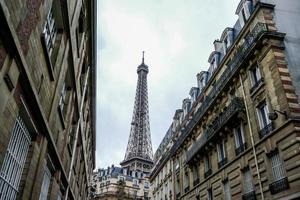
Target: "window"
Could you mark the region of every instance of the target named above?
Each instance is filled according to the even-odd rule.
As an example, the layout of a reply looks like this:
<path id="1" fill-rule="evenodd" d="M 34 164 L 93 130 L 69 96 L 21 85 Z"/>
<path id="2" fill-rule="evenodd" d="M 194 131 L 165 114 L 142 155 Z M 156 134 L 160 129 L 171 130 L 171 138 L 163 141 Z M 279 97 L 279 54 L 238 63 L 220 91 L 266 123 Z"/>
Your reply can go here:
<path id="1" fill-rule="evenodd" d="M 210 160 L 208 155 L 207 154 L 204 158 L 204 160 L 205 172 L 207 172 L 210 168 Z"/>
<path id="2" fill-rule="evenodd" d="M 274 153 L 270 158 L 270 160 L 272 169 L 272 173 L 273 175 L 274 181 L 277 181 L 285 177 L 284 172 L 283 164 L 280 157 L 278 152 Z"/>
<path id="3" fill-rule="evenodd" d="M 236 148 L 239 148 L 244 145 L 245 141 L 244 136 L 244 132 L 242 122 L 240 125 L 235 128 L 234 129 L 234 134 L 235 138 Z"/>
<path id="4" fill-rule="evenodd" d="M 196 163 L 193 167 L 193 175 L 194 185 L 193 183 L 194 186 L 198 184 L 199 182 L 199 168 L 197 164 Z"/>
<path id="5" fill-rule="evenodd" d="M 57 200 L 62 200 L 62 196 L 61 192 L 59 192 L 57 198 Z"/>
<path id="6" fill-rule="evenodd" d="M 234 135 L 236 147 L 235 151 L 237 156 L 246 149 L 246 145 L 244 135 L 244 128 L 242 122 L 240 125 L 235 128 L 234 129 Z"/>
<path id="7" fill-rule="evenodd" d="M 269 189 L 271 193 L 271 194 L 275 194 L 281 192 L 290 188 L 288 179 L 285 175 L 285 173 L 282 160 L 281 159 L 278 150 L 274 151 L 269 154 L 269 157 L 271 165 L 273 178 L 273 182 L 269 185 Z"/>
<path id="8" fill-rule="evenodd" d="M 134 186 L 138 186 L 138 180 L 137 179 L 133 179 L 133 184 Z"/>
<path id="9" fill-rule="evenodd" d="M 223 161 L 226 157 L 225 152 L 225 144 L 223 143 L 225 143 L 223 139 L 222 142 L 217 145 L 217 150 L 218 148 L 217 152 L 218 150 L 218 159 L 219 161 Z"/>
<path id="10" fill-rule="evenodd" d="M 231 195 L 229 181 L 228 180 L 223 183 L 224 189 L 224 194 L 225 200 L 231 200 Z"/>
<path id="11" fill-rule="evenodd" d="M 67 90 L 66 89 L 66 85 L 64 82 L 60 95 L 59 106 L 61 111 L 63 112 L 66 98 Z"/>
<path id="12" fill-rule="evenodd" d="M 251 87 L 250 92 L 251 93 L 262 83 L 262 79 L 259 68 L 258 69 L 258 65 L 256 65 L 256 66 L 250 69 L 250 77 L 252 89 Z"/>
<path id="13" fill-rule="evenodd" d="M 211 190 L 211 188 L 207 190 L 207 200 L 213 200 L 212 188 Z"/>
<path id="14" fill-rule="evenodd" d="M 57 32 L 54 15 L 53 13 L 53 9 L 51 9 L 47 16 L 46 22 L 44 26 L 43 33 L 44 39 L 46 44 L 46 48 L 49 55 L 50 57 L 51 55 L 54 47 L 55 41 L 55 37 L 56 39 Z"/>
<path id="15" fill-rule="evenodd" d="M 185 171 L 184 178 L 184 188 L 185 192 L 189 191 L 189 172 L 187 171 Z"/>
<path id="16" fill-rule="evenodd" d="M 149 187 L 149 182 L 145 181 L 144 186 L 147 190 Z"/>
<path id="17" fill-rule="evenodd" d="M 247 20 L 246 16 L 245 11 L 244 9 L 243 9 L 241 11 L 242 13 L 242 17 L 245 24 Z"/>
<path id="18" fill-rule="evenodd" d="M 244 180 L 244 194 L 250 193 L 254 191 L 254 188 L 252 180 L 252 176 L 249 168 L 248 168 L 243 172 Z"/>
<path id="19" fill-rule="evenodd" d="M 18 116 L 14 125 L 11 136 L 0 172 L 0 198 L 3 199 L 16 199 L 16 198 L 21 177 L 27 155 L 31 141 L 31 137 L 28 130 L 20 116 Z"/>
<path id="20" fill-rule="evenodd" d="M 125 178 L 122 176 L 118 176 L 118 180 L 121 181 L 125 181 Z"/>
<path id="21" fill-rule="evenodd" d="M 268 108 L 265 102 L 264 103 L 257 107 L 257 109 L 259 121 L 260 128 L 262 129 L 267 126 L 270 122 L 269 118 L 268 117 L 268 112 L 269 114 Z"/>
<path id="22" fill-rule="evenodd" d="M 51 174 L 48 168 L 46 167 L 43 178 L 43 182 L 42 183 L 40 195 L 39 199 L 42 200 L 47 200 L 48 191 L 50 183 L 51 178 Z"/>

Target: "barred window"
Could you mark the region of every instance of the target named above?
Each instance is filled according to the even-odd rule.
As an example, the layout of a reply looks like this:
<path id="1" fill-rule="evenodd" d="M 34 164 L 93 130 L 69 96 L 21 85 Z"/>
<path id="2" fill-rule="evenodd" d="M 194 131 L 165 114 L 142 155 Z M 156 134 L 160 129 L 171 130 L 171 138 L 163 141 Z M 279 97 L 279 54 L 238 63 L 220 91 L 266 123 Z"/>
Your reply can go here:
<path id="1" fill-rule="evenodd" d="M 49 55 L 51 56 L 54 47 L 55 41 L 55 40 L 57 33 L 56 25 L 54 16 L 53 11 L 53 9 L 51 9 L 47 16 L 47 18 L 46 22 L 44 26 L 43 33 L 46 45 L 47 50 Z"/>
<path id="2" fill-rule="evenodd" d="M 43 179 L 40 195 L 39 199 L 42 200 L 47 200 L 47 197 L 50 183 L 51 179 L 51 174 L 48 168 L 46 167 L 44 174 Z"/>
<path id="3" fill-rule="evenodd" d="M 249 168 L 247 168 L 244 172 L 243 174 L 244 178 L 244 192 L 245 194 L 250 192 L 254 191 L 254 188 L 252 180 L 252 176 Z"/>
<path id="4" fill-rule="evenodd" d="M 31 143 L 31 137 L 27 128 L 20 116 L 18 116 L 14 125 L 11 137 L 8 146 L 0 172 L 0 200 L 9 199 L 11 200 L 16 199 L 19 185 L 28 151 Z"/>
<path id="5" fill-rule="evenodd" d="M 271 165 L 272 169 L 272 173 L 274 178 L 274 182 L 275 181 L 279 180 L 285 177 L 285 175 L 282 160 L 281 162 L 280 156 L 278 152 L 274 153 L 270 158 Z"/>

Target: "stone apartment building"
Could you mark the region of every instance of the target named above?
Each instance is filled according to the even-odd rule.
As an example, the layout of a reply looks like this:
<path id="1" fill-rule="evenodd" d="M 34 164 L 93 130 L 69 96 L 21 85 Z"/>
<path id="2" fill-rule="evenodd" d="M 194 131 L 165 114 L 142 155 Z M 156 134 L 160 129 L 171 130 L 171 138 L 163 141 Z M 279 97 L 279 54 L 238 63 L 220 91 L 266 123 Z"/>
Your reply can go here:
<path id="1" fill-rule="evenodd" d="M 150 185 L 147 175 L 139 171 L 132 171 L 122 167 L 117 167 L 113 165 L 105 169 L 98 169 L 94 174 L 91 180 L 91 185 L 94 189 L 92 196 L 94 200 L 145 200 L 150 199 L 150 193 L 149 195 Z"/>
<path id="2" fill-rule="evenodd" d="M 241 0 L 236 10 L 238 20 L 233 27 L 226 28 L 221 35 L 220 39 L 214 41 L 214 50 L 209 57 L 209 69 L 197 75 L 197 88 L 191 88 L 190 97 L 183 101 L 182 111 L 173 119 L 172 146 L 162 154 L 150 176 L 153 199 L 243 199 L 247 200 L 260 199 L 300 199 L 300 144 L 299 140 L 300 116 L 299 96 L 300 58 L 299 54 L 300 46 L 299 42 L 300 36 L 299 15 L 300 1 L 296 0 Z M 159 196 L 160 189 L 163 185 L 166 179 L 160 175 L 167 162 L 174 163 L 170 171 L 173 185 L 172 190 L 175 197 Z"/>
<path id="3" fill-rule="evenodd" d="M 89 180 L 95 165 L 95 79 L 96 74 L 95 51 L 95 17 L 96 1 L 92 0 L 69 1 L 61 0 L 13 0 L 0 0 L 0 7 L 0 128 L 0 200 L 27 199 L 88 199 Z"/>

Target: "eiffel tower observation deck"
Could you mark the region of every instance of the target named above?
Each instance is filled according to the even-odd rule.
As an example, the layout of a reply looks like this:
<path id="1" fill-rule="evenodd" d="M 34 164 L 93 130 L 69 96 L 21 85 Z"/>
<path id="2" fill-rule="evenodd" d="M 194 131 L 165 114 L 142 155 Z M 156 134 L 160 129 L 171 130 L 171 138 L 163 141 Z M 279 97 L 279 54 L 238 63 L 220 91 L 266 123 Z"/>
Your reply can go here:
<path id="1" fill-rule="evenodd" d="M 143 53 L 142 63 L 138 66 L 137 70 L 138 78 L 136 92 L 135 100 L 132 119 L 130 133 L 127 147 L 124 160 L 119 164 L 123 167 L 133 171 L 140 171 L 148 174 L 151 170 L 153 165 L 153 158 L 151 138 L 150 129 L 149 118 L 148 97 L 147 82 L 148 66 L 144 62 L 144 51 Z"/>

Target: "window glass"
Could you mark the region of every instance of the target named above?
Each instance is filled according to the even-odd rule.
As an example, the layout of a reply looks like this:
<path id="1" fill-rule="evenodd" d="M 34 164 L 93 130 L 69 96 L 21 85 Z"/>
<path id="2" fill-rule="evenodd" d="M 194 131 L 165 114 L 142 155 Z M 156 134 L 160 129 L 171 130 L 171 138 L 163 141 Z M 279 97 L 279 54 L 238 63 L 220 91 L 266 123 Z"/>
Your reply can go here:
<path id="1" fill-rule="evenodd" d="M 44 174 L 43 179 L 40 195 L 39 199 L 42 200 L 47 200 L 48 192 L 51 178 L 51 174 L 48 168 L 46 167 Z"/>

